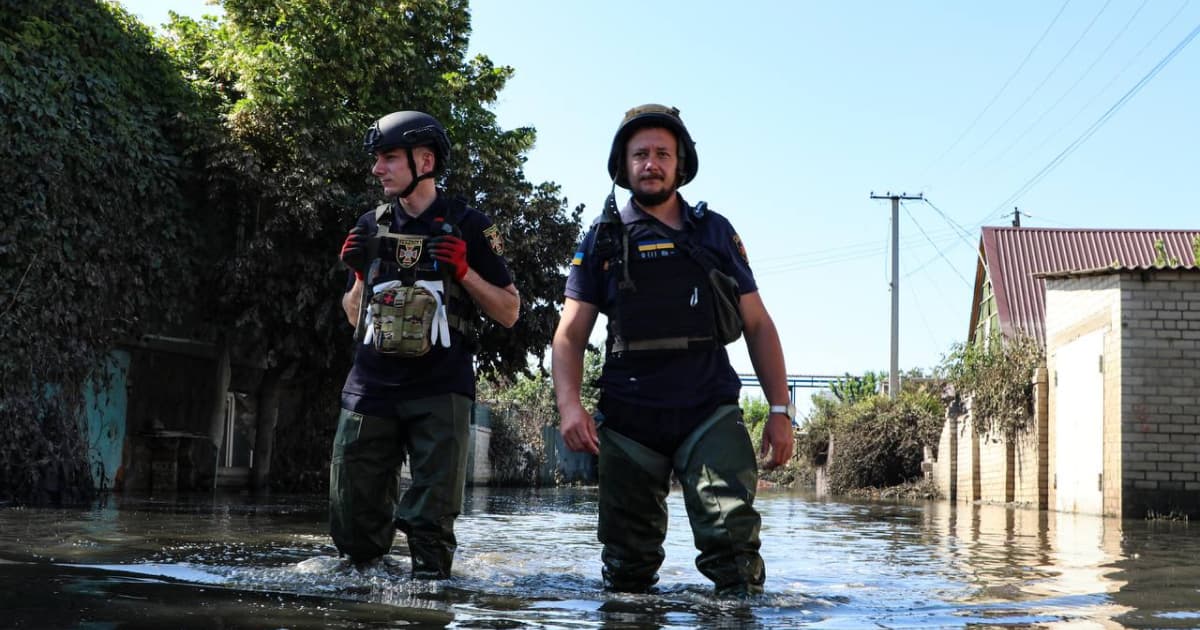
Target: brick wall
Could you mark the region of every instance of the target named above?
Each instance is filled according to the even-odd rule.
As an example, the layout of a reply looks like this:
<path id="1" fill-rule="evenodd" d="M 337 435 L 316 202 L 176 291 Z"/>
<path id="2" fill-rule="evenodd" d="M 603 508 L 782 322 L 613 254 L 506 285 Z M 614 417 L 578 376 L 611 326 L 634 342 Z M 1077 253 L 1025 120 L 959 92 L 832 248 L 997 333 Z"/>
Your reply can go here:
<path id="1" fill-rule="evenodd" d="M 1013 501 L 1034 508 L 1045 509 L 1047 505 L 1048 483 L 1047 479 L 1048 467 L 1048 381 L 1047 370 L 1043 367 L 1038 367 L 1033 377 L 1035 418 L 1030 430 L 1019 435 L 1014 445 L 1013 464 L 1013 480 L 1014 484 Z"/>
<path id="2" fill-rule="evenodd" d="M 1121 511 L 1126 518 L 1144 518 L 1150 510 L 1161 514 L 1179 512 L 1194 517 L 1200 514 L 1200 328 L 1200 272 L 1193 270 L 1153 270 L 1121 273 L 1122 359 L 1119 372 L 1120 394 L 1121 476 Z"/>
<path id="3" fill-rule="evenodd" d="M 966 413 L 958 418 L 957 435 L 957 448 L 955 452 L 955 480 L 957 500 L 963 502 L 973 502 L 980 499 L 979 468 L 979 439 L 975 434 L 968 400 Z"/>
<path id="4" fill-rule="evenodd" d="M 978 437 L 980 501 L 1003 503 L 1011 501 L 1012 459 L 1013 450 L 1012 445 L 997 434 L 993 433 Z"/>
<path id="5" fill-rule="evenodd" d="M 933 469 L 933 481 L 943 497 L 949 500 L 957 500 L 957 488 L 955 483 L 957 443 L 958 437 L 958 416 L 948 412 L 940 434 L 937 452 L 937 457 Z"/>

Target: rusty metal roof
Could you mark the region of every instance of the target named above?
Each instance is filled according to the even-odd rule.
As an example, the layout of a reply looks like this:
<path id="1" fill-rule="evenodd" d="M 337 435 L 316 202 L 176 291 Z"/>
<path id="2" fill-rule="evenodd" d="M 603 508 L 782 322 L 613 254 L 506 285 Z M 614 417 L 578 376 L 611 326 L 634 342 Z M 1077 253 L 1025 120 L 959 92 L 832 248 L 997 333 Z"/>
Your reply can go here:
<path id="1" fill-rule="evenodd" d="M 974 337 L 974 326 L 985 276 L 991 278 L 1001 330 L 1006 334 L 1021 332 L 1032 335 L 1044 343 L 1045 298 L 1044 294 L 1045 278 L 1036 274 L 1091 271 L 1108 267 L 1130 269 L 1154 267 L 1156 253 L 1155 242 L 1162 240 L 1167 256 L 1178 259 L 1175 267 L 1191 267 L 1197 264 L 1191 243 L 1200 230 L 1114 230 L 1011 227 L 983 227 L 980 248 L 981 260 L 977 268 L 975 305 L 973 303 L 970 337 Z"/>

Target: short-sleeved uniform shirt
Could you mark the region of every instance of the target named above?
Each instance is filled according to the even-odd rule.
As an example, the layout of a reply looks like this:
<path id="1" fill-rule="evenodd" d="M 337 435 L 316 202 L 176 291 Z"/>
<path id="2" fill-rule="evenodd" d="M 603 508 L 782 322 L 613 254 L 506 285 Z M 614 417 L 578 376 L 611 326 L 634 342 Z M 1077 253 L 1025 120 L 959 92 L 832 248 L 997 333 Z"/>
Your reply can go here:
<path id="1" fill-rule="evenodd" d="M 466 339 L 458 329 L 451 328 L 451 345 L 448 349 L 436 344 L 426 355 L 412 358 L 400 358 L 381 354 L 370 344 L 357 343 L 352 368 L 347 377 L 342 393 L 342 406 L 352 411 L 369 415 L 385 416 L 393 414 L 396 402 L 442 394 L 456 393 L 475 398 L 475 376 L 473 362 L 474 340 Z M 504 287 L 513 282 L 503 255 L 502 241 L 491 219 L 478 210 L 467 208 L 456 223 L 467 245 L 468 265 L 484 279 L 495 286 Z M 390 231 L 397 233 L 434 236 L 434 219 L 443 216 L 448 223 L 453 221 L 448 201 L 440 194 L 434 203 L 417 217 L 408 217 L 398 205 L 394 210 Z M 374 210 L 359 216 L 357 224 L 373 234 L 376 229 Z M 354 276 L 351 272 L 347 287 L 354 285 Z"/>
<path id="2" fill-rule="evenodd" d="M 606 395 L 627 403 L 659 408 L 693 407 L 709 403 L 738 400 L 740 381 L 723 346 L 654 356 L 638 356 L 632 352 L 618 357 L 611 354 L 612 338 L 606 341 L 606 359 L 598 384 Z M 742 294 L 758 291 L 741 242 L 729 221 L 718 213 L 707 209 L 701 216 L 680 197 L 683 204 L 684 232 L 691 243 L 711 251 L 720 262 L 720 269 L 737 280 Z M 582 240 L 573 258 L 565 290 L 566 296 L 595 306 L 610 317 L 617 301 L 617 274 L 607 272 L 603 261 L 592 253 L 598 219 Z M 645 256 L 637 263 L 651 265 L 664 257 L 662 234 L 677 233 L 630 201 L 621 211 L 621 219 L 629 233 L 629 257 Z M 688 255 L 677 249 L 672 249 L 667 255 Z"/>

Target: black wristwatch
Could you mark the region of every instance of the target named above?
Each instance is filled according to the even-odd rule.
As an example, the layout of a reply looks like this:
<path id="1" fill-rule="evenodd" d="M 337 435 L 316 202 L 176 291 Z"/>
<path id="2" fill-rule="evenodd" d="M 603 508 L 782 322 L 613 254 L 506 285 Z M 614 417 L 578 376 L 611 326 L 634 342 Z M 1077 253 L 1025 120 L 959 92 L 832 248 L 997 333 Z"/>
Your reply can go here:
<path id="1" fill-rule="evenodd" d="M 794 404 L 789 402 L 787 405 L 773 405 L 769 407 L 769 413 L 774 414 L 778 413 L 786 415 L 789 419 L 789 420 L 794 422 L 797 414 L 796 408 Z"/>

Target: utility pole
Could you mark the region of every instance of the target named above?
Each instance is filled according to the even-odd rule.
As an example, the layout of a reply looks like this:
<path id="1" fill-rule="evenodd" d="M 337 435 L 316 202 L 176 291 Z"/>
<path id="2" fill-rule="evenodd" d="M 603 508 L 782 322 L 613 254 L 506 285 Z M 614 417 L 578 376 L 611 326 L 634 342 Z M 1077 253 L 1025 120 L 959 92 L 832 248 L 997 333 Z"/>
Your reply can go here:
<path id="1" fill-rule="evenodd" d="M 901 200 L 923 200 L 923 193 L 913 197 L 903 193 L 896 195 L 889 193 L 885 195 L 875 195 L 872 191 L 870 199 L 891 199 L 891 269 L 892 273 L 891 286 L 891 345 L 889 379 L 889 396 L 893 401 L 897 398 L 899 390 L 899 362 L 898 358 L 899 340 L 899 296 L 898 249 L 899 239 L 898 216 L 899 204 Z"/>
<path id="2" fill-rule="evenodd" d="M 1020 218 L 1021 214 L 1018 207 L 1014 207 L 1013 215 L 1013 219 L 1012 226 L 1015 227 L 1021 227 Z"/>

